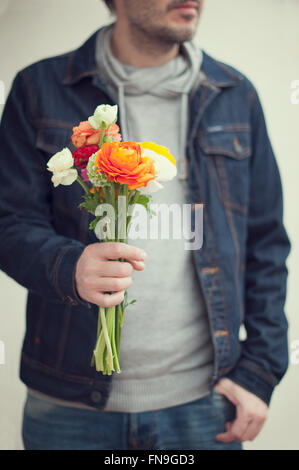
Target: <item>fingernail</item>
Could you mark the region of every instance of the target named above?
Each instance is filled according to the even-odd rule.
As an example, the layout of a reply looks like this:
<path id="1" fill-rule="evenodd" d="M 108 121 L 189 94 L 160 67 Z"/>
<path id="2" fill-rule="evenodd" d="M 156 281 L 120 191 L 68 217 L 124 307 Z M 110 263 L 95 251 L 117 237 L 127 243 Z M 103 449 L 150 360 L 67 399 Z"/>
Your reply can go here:
<path id="1" fill-rule="evenodd" d="M 143 262 L 139 261 L 137 261 L 136 264 L 141 268 L 145 268 L 145 264 Z"/>
<path id="2" fill-rule="evenodd" d="M 147 257 L 147 255 L 145 251 L 141 251 L 140 255 L 141 259 L 145 260 Z"/>

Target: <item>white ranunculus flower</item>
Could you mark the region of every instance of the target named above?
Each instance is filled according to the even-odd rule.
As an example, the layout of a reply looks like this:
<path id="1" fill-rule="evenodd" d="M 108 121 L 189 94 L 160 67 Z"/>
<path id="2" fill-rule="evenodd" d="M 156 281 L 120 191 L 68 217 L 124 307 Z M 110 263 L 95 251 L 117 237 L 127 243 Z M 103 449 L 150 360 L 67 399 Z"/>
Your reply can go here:
<path id="1" fill-rule="evenodd" d="M 155 180 L 152 180 L 148 182 L 146 186 L 138 188 L 138 192 L 139 190 L 141 194 L 151 194 L 158 191 L 164 187 L 161 184 Z"/>
<path id="2" fill-rule="evenodd" d="M 147 183 L 147 185 L 137 189 L 143 194 L 150 194 L 158 191 L 164 187 L 159 183 L 169 181 L 173 179 L 177 174 L 177 170 L 174 159 L 167 148 L 155 144 L 149 143 L 144 143 L 146 144 L 141 144 L 142 148 L 142 156 L 150 158 L 153 162 L 155 169 L 155 178 Z M 155 149 L 148 148 L 149 145 Z"/>
<path id="3" fill-rule="evenodd" d="M 59 185 L 63 185 L 67 186 L 73 184 L 76 180 L 78 176 L 78 173 L 76 169 L 69 169 L 61 171 L 60 171 L 53 173 L 51 180 L 56 188 Z"/>
<path id="4" fill-rule="evenodd" d="M 71 152 L 68 148 L 64 148 L 63 150 L 57 153 L 51 157 L 47 164 L 48 170 L 54 173 L 63 171 L 68 170 L 74 166 L 74 160 Z"/>
<path id="5" fill-rule="evenodd" d="M 143 149 L 142 155 L 151 158 L 154 164 L 156 172 L 155 180 L 158 182 L 164 182 L 172 180 L 177 174 L 177 169 L 175 165 L 168 159 L 164 156 L 157 153 L 152 150 L 148 149 Z"/>
<path id="6" fill-rule="evenodd" d="M 112 106 L 108 105 L 101 105 L 96 108 L 96 109 L 93 116 L 89 117 L 88 121 L 93 128 L 97 130 L 104 126 L 105 128 L 109 128 L 110 126 L 116 122 L 117 118 L 118 110 L 118 106 L 116 105 Z"/>

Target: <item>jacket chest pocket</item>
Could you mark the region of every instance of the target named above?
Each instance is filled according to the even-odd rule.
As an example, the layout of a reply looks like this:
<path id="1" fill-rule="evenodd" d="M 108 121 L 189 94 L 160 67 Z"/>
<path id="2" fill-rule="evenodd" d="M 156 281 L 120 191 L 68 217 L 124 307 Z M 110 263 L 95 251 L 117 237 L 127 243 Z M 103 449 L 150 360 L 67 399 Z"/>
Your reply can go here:
<path id="1" fill-rule="evenodd" d="M 204 131 L 199 134 L 198 140 L 208 172 L 210 178 L 221 203 L 233 210 L 244 213 L 247 212 L 249 201 L 250 173 L 251 141 L 251 135 L 249 131 L 224 131 L 212 132 Z"/>
<path id="2" fill-rule="evenodd" d="M 37 134 L 36 147 L 41 150 L 48 155 L 48 159 L 49 158 L 56 153 L 67 147 L 73 150 L 71 139 L 72 131 L 71 127 L 66 124 L 65 127 L 51 126 L 47 126 L 40 128 Z"/>

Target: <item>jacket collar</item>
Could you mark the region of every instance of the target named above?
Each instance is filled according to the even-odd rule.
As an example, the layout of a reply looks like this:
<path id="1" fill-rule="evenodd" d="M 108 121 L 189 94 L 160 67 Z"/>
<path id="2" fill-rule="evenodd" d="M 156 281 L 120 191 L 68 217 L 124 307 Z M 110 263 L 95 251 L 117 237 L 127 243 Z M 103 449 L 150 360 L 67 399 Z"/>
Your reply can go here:
<path id="1" fill-rule="evenodd" d="M 77 83 L 82 79 L 88 77 L 95 77 L 98 73 L 95 55 L 97 33 L 101 30 L 98 30 L 79 48 L 68 54 L 68 59 L 66 67 L 66 72 L 63 80 L 63 84 L 68 85 L 73 85 Z M 209 87 L 219 89 L 234 86 L 242 79 L 242 75 L 224 64 L 217 61 L 204 52 L 203 53 L 202 73 L 203 71 L 205 78 L 202 84 Z"/>

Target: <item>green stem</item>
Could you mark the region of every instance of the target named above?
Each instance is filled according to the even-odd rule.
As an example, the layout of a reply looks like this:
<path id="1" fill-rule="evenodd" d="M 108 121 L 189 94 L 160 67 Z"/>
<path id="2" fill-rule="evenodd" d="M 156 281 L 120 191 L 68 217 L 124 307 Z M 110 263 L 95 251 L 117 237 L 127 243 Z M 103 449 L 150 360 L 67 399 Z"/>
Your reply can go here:
<path id="1" fill-rule="evenodd" d="M 99 312 L 97 336 L 97 342 L 94 355 L 97 371 L 102 371 L 104 375 L 108 374 L 109 376 L 115 370 L 120 373 L 121 372 L 119 363 L 120 345 L 123 321 L 123 315 L 124 303 L 107 309 L 100 307 Z M 119 195 L 124 195 L 126 198 L 126 223 L 127 221 L 127 211 L 129 199 L 137 200 L 139 193 L 133 193 L 135 197 L 132 197 L 132 193 L 129 193 L 127 185 L 119 185 L 115 182 L 110 185 L 103 188 L 105 193 L 105 202 L 112 204 L 116 210 L 117 201 L 116 198 L 116 188 L 119 188 Z M 106 241 L 126 241 L 126 239 L 118 240 L 113 237 L 109 226 Z"/>
<path id="2" fill-rule="evenodd" d="M 104 370 L 104 366 L 103 362 L 104 352 L 106 349 L 106 343 L 104 337 L 103 331 L 101 331 L 94 352 L 94 356 L 96 368 L 97 371 L 102 371 Z"/>
<path id="3" fill-rule="evenodd" d="M 98 343 L 101 331 L 101 322 L 100 311 L 100 307 L 98 310 L 97 333 L 96 339 L 97 337 L 96 344 L 96 349 Z M 94 367 L 95 365 L 95 354 L 93 354 L 91 362 L 91 367 Z"/>
<path id="4" fill-rule="evenodd" d="M 78 176 L 76 181 L 79 183 L 84 190 L 87 195 L 90 195 L 90 191 L 88 187 L 82 179 Z"/>
<path id="5" fill-rule="evenodd" d="M 105 129 L 106 127 L 102 125 L 101 128 L 101 132 L 99 146 L 100 150 L 102 147 L 105 135 Z"/>
<path id="6" fill-rule="evenodd" d="M 118 357 L 120 356 L 120 346 L 121 334 L 121 330 L 122 310 L 122 306 L 120 303 L 116 308 L 115 328 L 115 336 L 116 346 Z"/>
<path id="7" fill-rule="evenodd" d="M 107 349 L 108 356 L 107 361 L 108 366 L 111 370 L 115 370 L 113 368 L 113 355 L 110 341 L 109 336 L 106 319 L 106 310 L 104 307 L 100 307 L 100 313 L 102 326 L 103 330 L 102 329 L 105 340 Z M 108 313 L 110 308 L 108 308 Z"/>
<path id="8" fill-rule="evenodd" d="M 136 204 L 140 196 L 140 192 L 138 191 L 136 191 L 134 195 L 131 195 L 129 204 L 131 205 L 129 206 L 133 206 Z M 131 215 L 127 217 L 127 234 L 129 233 L 129 229 L 131 220 L 132 219 L 132 215 Z M 132 211 L 133 211 L 133 207 L 132 207 Z"/>
<path id="9" fill-rule="evenodd" d="M 115 307 L 113 307 L 113 311 L 111 311 L 111 337 L 110 335 L 112 349 L 113 353 L 113 361 L 114 367 L 118 373 L 120 373 L 120 369 L 118 355 L 115 339 L 115 309 L 116 311 Z"/>

